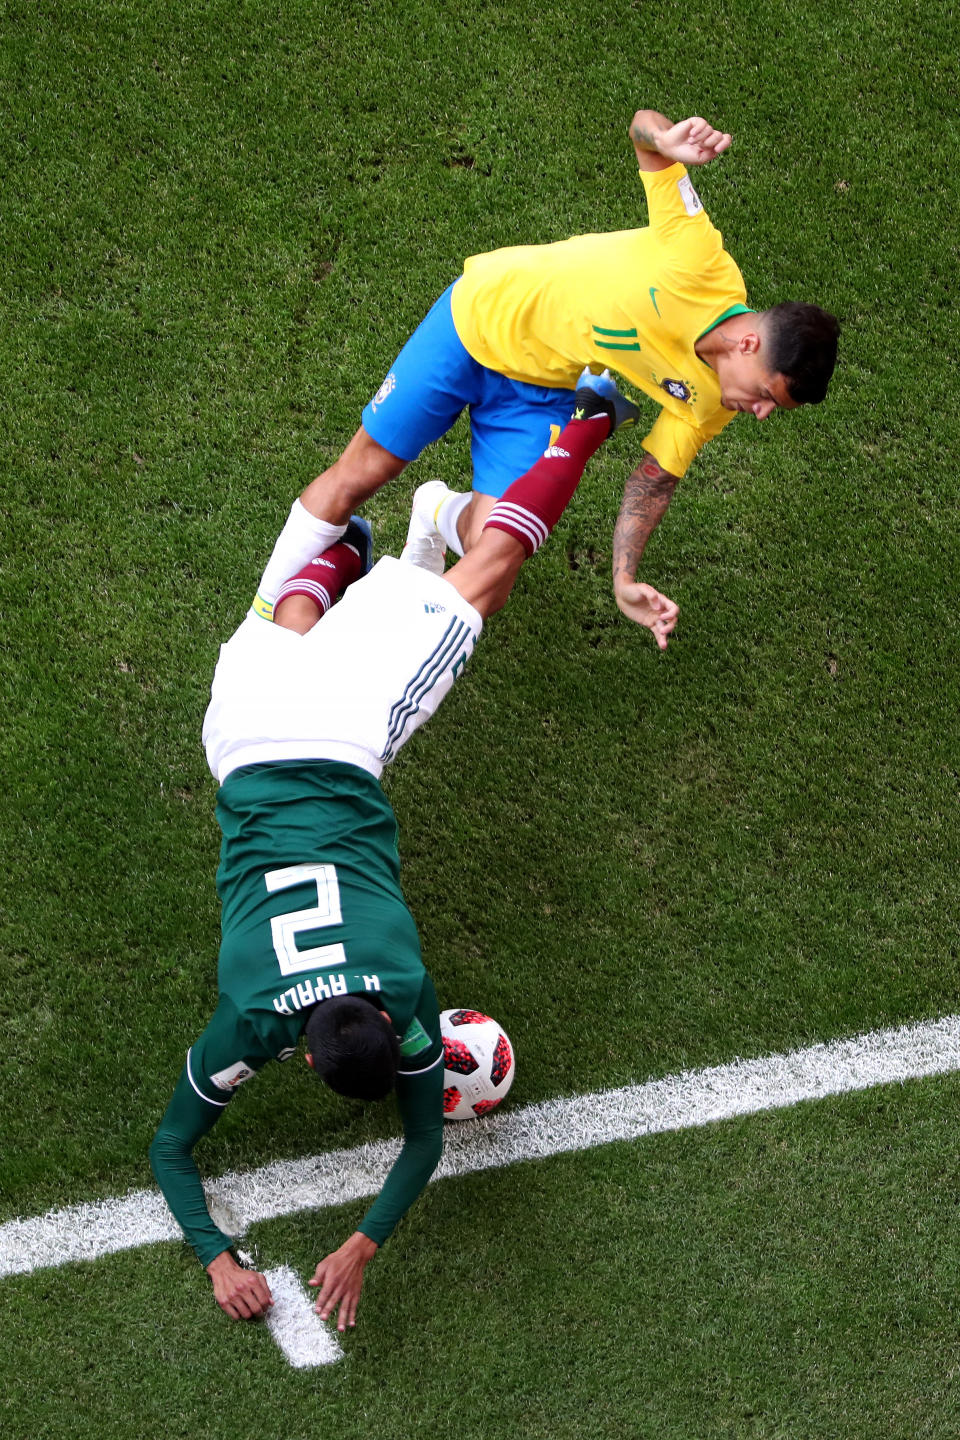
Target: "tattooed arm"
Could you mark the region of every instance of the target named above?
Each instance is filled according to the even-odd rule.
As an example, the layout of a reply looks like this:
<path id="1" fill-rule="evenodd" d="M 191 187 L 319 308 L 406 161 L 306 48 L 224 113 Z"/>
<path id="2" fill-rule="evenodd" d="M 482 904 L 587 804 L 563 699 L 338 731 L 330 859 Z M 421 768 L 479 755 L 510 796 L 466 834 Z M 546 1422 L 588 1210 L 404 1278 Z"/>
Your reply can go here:
<path id="1" fill-rule="evenodd" d="M 665 649 L 677 621 L 678 609 L 676 604 L 649 585 L 637 581 L 635 577 L 647 540 L 667 509 L 678 481 L 676 477 L 662 468 L 652 455 L 646 452 L 642 463 L 628 478 L 614 533 L 613 548 L 613 585 L 617 605 L 627 617 L 650 629 L 660 649 Z"/>
<path id="2" fill-rule="evenodd" d="M 640 168 L 649 171 L 663 169 L 678 161 L 686 165 L 703 165 L 712 160 L 728 148 L 731 142 L 730 134 L 716 130 L 700 117 L 693 117 L 673 125 L 664 115 L 652 110 L 642 110 L 635 113 L 630 126 L 630 137 L 633 142 Z"/>

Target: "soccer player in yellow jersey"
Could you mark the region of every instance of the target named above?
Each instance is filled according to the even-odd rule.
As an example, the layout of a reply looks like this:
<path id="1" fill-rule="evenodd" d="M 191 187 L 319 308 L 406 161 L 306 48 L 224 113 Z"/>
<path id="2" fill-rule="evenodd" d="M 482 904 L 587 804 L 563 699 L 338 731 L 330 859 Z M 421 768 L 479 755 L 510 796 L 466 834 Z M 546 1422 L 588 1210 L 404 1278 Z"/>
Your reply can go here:
<path id="1" fill-rule="evenodd" d="M 398 356 L 382 386 L 363 412 L 363 424 L 339 460 L 316 482 L 327 509 L 325 518 L 341 523 L 364 500 L 449 428 L 465 406 L 470 412 L 474 491 L 457 495 L 439 481 L 427 482 L 415 494 L 406 557 L 442 572 L 447 546 L 462 555 L 476 540 L 498 496 L 551 444 L 569 411 L 571 393 L 583 367 L 612 368 L 658 403 L 662 410 L 643 442 L 643 456 L 628 480 L 613 536 L 614 598 L 625 615 L 650 629 L 663 650 L 678 619 L 676 604 L 636 577 L 646 542 L 670 503 L 674 489 L 701 447 L 740 411 L 762 420 L 775 411 L 823 400 L 835 365 L 839 327 L 835 318 L 815 305 L 791 302 L 757 313 L 748 307 L 743 279 L 693 187 L 686 167 L 708 164 L 730 147 L 731 137 L 697 116 L 674 124 L 656 111 L 636 113 L 629 128 L 647 198 L 649 224 L 644 228 L 582 236 L 554 244 L 512 247 L 471 257 Z"/>

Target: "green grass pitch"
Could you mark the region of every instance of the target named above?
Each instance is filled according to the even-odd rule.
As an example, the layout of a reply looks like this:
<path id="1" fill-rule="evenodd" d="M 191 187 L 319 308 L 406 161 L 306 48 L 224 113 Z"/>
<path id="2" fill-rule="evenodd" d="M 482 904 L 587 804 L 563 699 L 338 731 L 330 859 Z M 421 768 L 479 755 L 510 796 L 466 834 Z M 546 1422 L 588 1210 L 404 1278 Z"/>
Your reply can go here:
<path id="1" fill-rule="evenodd" d="M 178 6 L 1 0 L 0 695 L 0 844 L 0 1221 L 150 1184 L 145 1151 L 189 1045 L 213 1008 L 217 935 L 213 794 L 198 731 L 218 645 L 240 619 L 291 497 L 342 448 L 404 339 L 471 252 L 644 222 L 626 126 L 638 105 L 722 122 L 735 144 L 697 183 L 760 307 L 786 297 L 819 300 L 844 323 L 841 365 L 826 405 L 759 425 L 741 418 L 702 454 L 651 542 L 644 575 L 681 603 L 680 627 L 666 656 L 617 614 L 608 583 L 613 515 L 638 442 L 622 436 L 605 449 L 437 720 L 411 743 L 386 782 L 399 819 L 406 889 L 443 1004 L 481 1005 L 505 1023 L 520 1056 L 511 1104 L 591 1091 L 958 1009 L 957 478 L 960 432 L 954 361 L 960 311 L 956 200 L 958 37 L 951 9 L 938 3 L 583 4 L 182 0 Z M 336 1366 L 295 1373 L 262 1330 L 226 1322 L 193 1258 L 173 1243 L 0 1283 L 0 1427 L 11 1440 L 422 1435 L 565 1440 L 856 1440 L 955 1436 L 960 1362 L 957 1080 L 950 1077 L 433 1185 L 371 1268 L 356 1329 Z M 394 1114 L 322 1099 L 290 1071 L 261 1077 L 198 1153 L 207 1175 L 394 1134 Z M 368 506 L 382 550 L 399 548 L 414 484 L 435 474 L 460 487 L 470 464 L 463 424 Z M 362 1204 L 258 1226 L 264 1260 L 308 1273 L 359 1218 Z"/>

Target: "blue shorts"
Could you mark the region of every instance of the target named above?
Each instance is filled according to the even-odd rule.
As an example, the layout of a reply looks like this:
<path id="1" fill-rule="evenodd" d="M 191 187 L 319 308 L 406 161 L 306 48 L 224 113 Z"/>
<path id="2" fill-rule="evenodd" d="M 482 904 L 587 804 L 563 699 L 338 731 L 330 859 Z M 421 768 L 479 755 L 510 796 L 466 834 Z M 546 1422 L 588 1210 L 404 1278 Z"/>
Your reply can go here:
<path id="1" fill-rule="evenodd" d="M 451 308 L 452 284 L 435 304 L 403 348 L 380 389 L 363 411 L 363 425 L 369 435 L 390 453 L 410 462 L 451 427 L 465 406 L 469 407 L 474 490 L 499 498 L 510 483 L 526 472 L 556 437 L 552 427 L 563 428 L 571 416 L 573 391 L 517 382 L 479 364 L 468 354 L 455 329 Z"/>

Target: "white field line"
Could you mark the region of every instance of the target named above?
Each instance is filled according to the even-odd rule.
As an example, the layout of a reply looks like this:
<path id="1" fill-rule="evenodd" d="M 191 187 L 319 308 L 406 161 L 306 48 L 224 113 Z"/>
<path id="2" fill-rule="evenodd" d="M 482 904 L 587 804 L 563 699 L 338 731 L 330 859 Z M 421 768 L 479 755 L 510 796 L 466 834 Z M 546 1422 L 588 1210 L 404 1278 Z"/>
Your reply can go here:
<path id="1" fill-rule="evenodd" d="M 615 1090 L 536 1104 L 447 1128 L 444 1154 L 433 1179 L 440 1179 L 751 1114 L 852 1091 L 960 1070 L 960 1014 L 936 1021 L 899 1027 L 756 1060 L 742 1060 Z M 377 1192 L 399 1149 L 399 1141 L 388 1141 L 296 1160 L 277 1162 L 251 1172 L 226 1174 L 206 1186 L 213 1216 L 227 1233 L 240 1234 L 255 1222 L 307 1210 L 336 1206 Z M 158 1191 L 147 1189 L 95 1203 L 74 1205 L 0 1225 L 0 1278 L 181 1237 Z"/>
<path id="2" fill-rule="evenodd" d="M 290 1267 L 284 1266 L 264 1271 L 274 1302 L 273 1307 L 267 1312 L 266 1323 L 272 1336 L 293 1368 L 310 1368 L 334 1363 L 344 1355 L 336 1336 L 336 1331 L 327 1327 L 313 1308 L 315 1297 L 305 1291 L 296 1273 Z"/>

